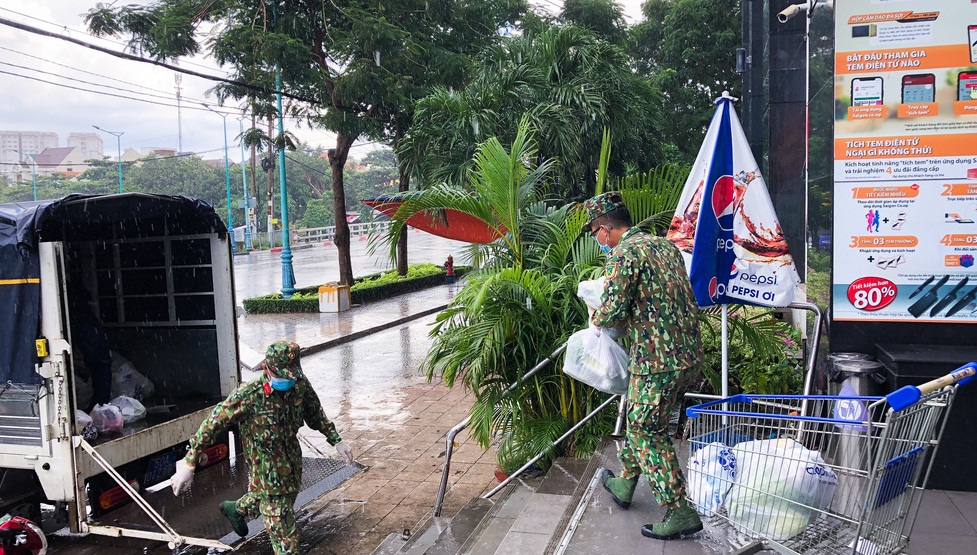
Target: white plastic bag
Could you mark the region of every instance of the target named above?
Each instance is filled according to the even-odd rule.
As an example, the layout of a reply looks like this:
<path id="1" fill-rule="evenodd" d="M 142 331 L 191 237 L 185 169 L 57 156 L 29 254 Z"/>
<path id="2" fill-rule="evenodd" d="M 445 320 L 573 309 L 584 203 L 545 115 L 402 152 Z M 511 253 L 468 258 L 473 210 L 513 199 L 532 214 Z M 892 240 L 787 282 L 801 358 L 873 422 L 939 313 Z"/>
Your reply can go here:
<path id="1" fill-rule="evenodd" d="M 600 305 L 606 277 L 602 276 L 599 279 L 583 281 L 578 284 L 577 295 L 586 303 L 588 310 L 588 319 Z M 609 334 L 615 340 L 625 336 L 626 332 L 626 327 L 609 328 L 599 328 L 590 324 L 593 327 Z"/>
<path id="2" fill-rule="evenodd" d="M 113 404 L 109 403 L 104 405 L 98 403 L 93 409 L 90 416 L 96 428 L 99 433 L 113 433 L 122 431 L 124 424 L 124 419 L 121 410 Z"/>
<path id="3" fill-rule="evenodd" d="M 112 380 L 111 393 L 113 397 L 124 396 L 140 399 L 147 399 L 152 397 L 155 391 L 155 386 L 148 378 L 136 370 L 132 363 L 112 350 L 111 354 L 112 368 Z"/>
<path id="4" fill-rule="evenodd" d="M 131 423 L 145 418 L 146 412 L 144 405 L 134 398 L 126 396 L 121 396 L 111 399 L 110 404 L 118 407 L 126 424 Z"/>
<path id="5" fill-rule="evenodd" d="M 564 368 L 566 374 L 601 391 L 618 395 L 627 393 L 629 379 L 628 364 L 628 353 L 600 328 L 589 327 L 575 333 L 568 339 Z"/>
<path id="6" fill-rule="evenodd" d="M 702 447 L 690 455 L 688 470 L 687 488 L 689 496 L 696 505 L 699 512 L 704 515 L 712 515 L 722 507 L 727 494 L 732 486 L 736 477 L 737 460 L 734 451 L 725 444 L 718 442 L 712 442 Z"/>
<path id="7" fill-rule="evenodd" d="M 98 433 L 92 418 L 86 413 L 80 410 L 76 410 L 76 433 L 83 436 L 86 441 L 91 441 L 97 438 Z"/>
<path id="8" fill-rule="evenodd" d="M 800 533 L 809 525 L 815 514 L 809 507 L 823 509 L 829 506 L 838 483 L 838 477 L 825 463 L 819 452 L 809 450 L 791 438 L 741 442 L 732 449 L 737 461 L 735 482 L 726 499 L 725 504 L 730 520 L 742 532 L 754 532 L 775 541 L 787 539 Z"/>

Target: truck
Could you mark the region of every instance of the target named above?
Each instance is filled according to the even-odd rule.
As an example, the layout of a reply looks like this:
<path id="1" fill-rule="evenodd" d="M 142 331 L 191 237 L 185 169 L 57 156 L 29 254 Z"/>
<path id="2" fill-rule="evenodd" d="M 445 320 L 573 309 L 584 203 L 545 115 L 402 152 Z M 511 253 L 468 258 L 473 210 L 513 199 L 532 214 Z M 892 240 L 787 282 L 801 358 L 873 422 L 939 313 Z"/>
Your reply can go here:
<path id="1" fill-rule="evenodd" d="M 231 241 L 224 223 L 207 203 L 186 197 L 128 193 L 105 195 L 72 195 L 55 200 L 0 204 L 0 511 L 37 519 L 42 505 L 56 508 L 72 532 L 162 540 L 172 547 L 189 544 L 228 550 L 226 543 L 179 533 L 142 495 L 169 479 L 190 438 L 212 409 L 240 383 L 241 375 L 237 339 Z M 146 418 L 125 424 L 122 430 L 86 439 L 82 420 L 91 407 L 81 354 L 90 339 L 75 326 L 81 310 L 89 310 L 113 357 L 123 360 L 155 387 L 154 396 L 141 399 Z M 119 505 L 134 502 L 155 526 L 127 527 L 103 516 Z M 209 452 L 213 461 L 234 457 L 234 436 L 226 437 Z"/>

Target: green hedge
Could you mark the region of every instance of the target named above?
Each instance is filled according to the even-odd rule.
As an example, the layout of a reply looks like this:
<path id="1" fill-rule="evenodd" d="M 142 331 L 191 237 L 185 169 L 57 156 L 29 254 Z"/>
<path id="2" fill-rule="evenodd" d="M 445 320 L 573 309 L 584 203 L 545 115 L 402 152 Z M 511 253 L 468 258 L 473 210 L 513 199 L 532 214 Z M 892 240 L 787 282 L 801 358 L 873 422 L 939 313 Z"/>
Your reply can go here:
<path id="1" fill-rule="evenodd" d="M 350 289 L 351 304 L 355 305 L 383 299 L 431 287 L 445 283 L 444 269 L 440 266 L 428 263 L 409 266 L 407 275 L 403 277 L 397 275 L 396 270 L 364 276 L 356 279 Z M 318 293 L 319 285 L 296 289 L 291 299 L 283 299 L 279 293 L 243 300 L 244 311 L 249 314 L 276 313 L 319 312 Z M 470 268 L 466 267 L 456 267 L 455 272 L 456 276 L 460 277 Z"/>

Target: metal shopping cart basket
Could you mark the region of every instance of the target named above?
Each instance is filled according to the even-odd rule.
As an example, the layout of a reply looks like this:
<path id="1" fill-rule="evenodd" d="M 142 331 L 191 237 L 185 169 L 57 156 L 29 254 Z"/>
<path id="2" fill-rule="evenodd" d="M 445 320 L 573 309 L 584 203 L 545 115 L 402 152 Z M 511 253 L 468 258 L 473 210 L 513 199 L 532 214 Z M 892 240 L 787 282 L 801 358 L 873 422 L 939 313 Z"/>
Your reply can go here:
<path id="1" fill-rule="evenodd" d="M 899 553 L 906 547 L 942 431 L 957 387 L 975 377 L 977 363 L 969 363 L 948 375 L 918 387 L 908 386 L 884 397 L 739 395 L 687 408 L 690 452 L 687 476 L 688 497 L 707 521 L 746 540 L 737 553 L 742 555 L 769 549 L 788 554 L 841 554 L 884 555 Z"/>

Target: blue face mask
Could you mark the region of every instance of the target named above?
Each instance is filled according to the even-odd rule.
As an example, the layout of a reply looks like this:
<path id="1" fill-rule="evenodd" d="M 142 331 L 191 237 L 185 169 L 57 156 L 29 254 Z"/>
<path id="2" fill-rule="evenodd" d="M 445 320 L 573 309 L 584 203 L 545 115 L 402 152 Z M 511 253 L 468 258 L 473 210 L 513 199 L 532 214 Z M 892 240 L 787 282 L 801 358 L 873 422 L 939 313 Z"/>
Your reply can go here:
<path id="1" fill-rule="evenodd" d="M 608 254 L 611 252 L 611 248 L 608 246 L 604 244 L 603 245 L 595 235 L 594 237 L 593 237 L 595 241 L 596 241 L 599 246 L 600 250 L 606 254 Z"/>
<path id="2" fill-rule="evenodd" d="M 272 388 L 278 391 L 286 391 L 292 388 L 296 380 L 292 380 L 279 378 L 275 377 L 269 377 L 269 382 Z"/>

